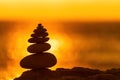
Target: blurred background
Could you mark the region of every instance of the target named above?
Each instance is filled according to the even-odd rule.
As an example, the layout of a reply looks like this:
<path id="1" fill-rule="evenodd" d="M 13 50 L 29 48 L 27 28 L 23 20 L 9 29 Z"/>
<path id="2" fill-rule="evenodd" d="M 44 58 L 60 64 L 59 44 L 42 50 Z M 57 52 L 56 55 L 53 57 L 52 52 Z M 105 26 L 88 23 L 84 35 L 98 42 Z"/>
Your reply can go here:
<path id="1" fill-rule="evenodd" d="M 36 28 L 38 23 L 42 23 L 43 25 L 48 31 L 50 39 L 49 42 L 50 43 L 52 47 L 49 51 L 54 54 L 57 58 L 58 62 L 57 65 L 52 68 L 54 70 L 57 68 L 65 68 L 80 67 L 84 67 L 104 70 L 112 68 L 119 68 L 120 66 L 120 58 L 119 60 L 120 54 L 120 20 L 120 1 L 118 0 L 43 0 L 45 1 L 39 0 L 1 0 L 0 3 L 0 80 L 12 80 L 16 77 L 20 76 L 25 69 L 21 68 L 19 65 L 19 63 L 21 59 L 29 54 L 26 50 L 29 44 L 27 41 L 35 28 Z"/>

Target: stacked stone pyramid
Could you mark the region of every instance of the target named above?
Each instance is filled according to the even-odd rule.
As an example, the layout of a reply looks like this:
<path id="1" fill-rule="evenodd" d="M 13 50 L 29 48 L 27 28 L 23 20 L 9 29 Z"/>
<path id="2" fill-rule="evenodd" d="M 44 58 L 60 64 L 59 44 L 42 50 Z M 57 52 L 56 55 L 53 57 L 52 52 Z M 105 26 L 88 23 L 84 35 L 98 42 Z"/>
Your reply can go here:
<path id="1" fill-rule="evenodd" d="M 46 42 L 50 39 L 46 36 L 48 36 L 47 30 L 40 24 L 38 24 L 38 26 L 34 31 L 34 33 L 30 36 L 33 37 L 29 39 L 28 42 L 32 44 L 27 48 L 27 51 L 31 53 L 31 55 L 24 57 L 20 62 L 20 66 L 27 69 L 35 69 L 33 70 L 37 69 L 35 70 L 42 69 L 46 69 L 53 66 L 57 63 L 56 57 L 52 54 L 46 51 L 49 50 L 51 47 L 52 46 L 48 43 Z"/>

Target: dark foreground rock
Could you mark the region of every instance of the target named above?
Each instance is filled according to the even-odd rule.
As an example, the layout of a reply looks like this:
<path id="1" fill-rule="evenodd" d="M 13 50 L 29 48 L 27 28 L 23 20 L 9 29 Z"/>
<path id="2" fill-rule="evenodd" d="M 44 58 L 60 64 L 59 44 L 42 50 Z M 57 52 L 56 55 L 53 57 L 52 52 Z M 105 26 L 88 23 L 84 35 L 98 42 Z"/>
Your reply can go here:
<path id="1" fill-rule="evenodd" d="M 110 74 L 99 74 L 91 76 L 90 76 L 85 79 L 85 80 L 120 80 L 120 79 L 118 79 L 118 77 L 114 75 Z"/>
<path id="2" fill-rule="evenodd" d="M 114 72 L 114 74 L 108 73 L 108 71 L 103 71 L 93 69 L 78 67 L 76 67 L 71 69 L 57 68 L 56 70 L 44 69 L 46 68 L 40 69 L 35 69 L 24 72 L 19 78 L 13 79 L 16 80 L 120 80 L 119 76 L 118 75 L 114 75 L 115 73 L 115 72 L 118 73 L 119 69 L 115 69 L 117 70 Z M 110 70 L 109 71 L 110 71 L 114 70 L 112 69 Z"/>

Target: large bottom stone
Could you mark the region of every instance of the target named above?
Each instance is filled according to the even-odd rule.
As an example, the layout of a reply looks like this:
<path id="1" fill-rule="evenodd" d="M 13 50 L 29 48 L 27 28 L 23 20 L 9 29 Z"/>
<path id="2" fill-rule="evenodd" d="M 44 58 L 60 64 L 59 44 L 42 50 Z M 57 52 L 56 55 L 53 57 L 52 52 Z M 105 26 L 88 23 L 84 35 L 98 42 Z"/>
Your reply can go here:
<path id="1" fill-rule="evenodd" d="M 20 62 L 20 66 L 24 68 L 31 69 L 44 68 L 46 68 L 54 66 L 57 62 L 56 58 L 53 54 L 49 53 L 45 53 L 41 54 L 35 54 L 24 57 Z"/>

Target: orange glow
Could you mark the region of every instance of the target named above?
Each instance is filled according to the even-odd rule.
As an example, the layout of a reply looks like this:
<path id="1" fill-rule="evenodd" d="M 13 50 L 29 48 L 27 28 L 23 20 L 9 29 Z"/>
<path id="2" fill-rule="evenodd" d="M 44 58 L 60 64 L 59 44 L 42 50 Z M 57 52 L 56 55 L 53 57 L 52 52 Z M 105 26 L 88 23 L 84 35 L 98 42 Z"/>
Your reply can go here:
<path id="1" fill-rule="evenodd" d="M 120 20 L 120 10 L 119 12 L 120 6 L 120 1 L 116 0 L 83 0 L 50 0 L 46 0 L 42 1 L 38 0 L 29 0 L 31 1 L 25 0 L 2 0 L 1 2 L 0 0 L 1 13 L 0 18 L 3 19 L 33 19 L 31 20 L 35 19 L 40 20 L 48 19 L 57 20 L 55 19 L 64 20 L 78 20 L 82 21 L 85 20 L 89 21 L 91 20 L 95 21 L 102 20 Z"/>
<path id="2" fill-rule="evenodd" d="M 27 49 L 28 45 L 27 39 L 28 40 L 30 37 L 31 32 L 32 34 L 31 30 L 32 31 L 34 27 L 28 28 L 25 26 L 23 25 L 25 24 L 20 24 L 22 25 L 16 25 L 16 27 L 12 28 L 14 29 L 9 31 L 7 36 L 8 42 L 6 43 L 7 45 L 6 49 L 8 50 L 5 50 L 9 53 L 8 56 L 9 56 L 11 60 L 7 62 L 7 65 L 9 65 L 5 71 L 0 70 L 1 71 L 0 74 L 1 75 L 3 76 L 0 76 L 0 80 L 14 80 L 12 79 L 16 77 L 14 76 L 19 77 L 24 70 L 25 72 L 25 69 L 21 68 L 19 64 L 20 60 L 24 57 L 28 55 Z M 29 26 L 28 24 L 27 26 Z M 23 27 L 20 27 L 21 26 Z"/>
<path id="3" fill-rule="evenodd" d="M 68 57 L 69 58 L 69 56 L 68 56 L 67 55 L 65 59 L 64 53 L 71 48 L 71 44 L 69 38 L 66 37 L 68 36 L 63 35 L 65 36 L 59 35 L 60 36 L 56 35 L 52 36 L 54 35 L 50 36 L 50 40 L 47 42 L 51 44 L 51 49 L 47 52 L 50 52 L 54 54 L 56 56 L 57 60 L 57 65 L 51 68 L 53 69 L 57 69 L 55 68 L 62 66 L 60 67 L 64 66 L 65 68 L 65 64 L 63 63 L 61 63 L 63 59 L 64 60 Z M 70 67 L 69 64 L 68 67 Z M 66 54 L 67 54 L 67 53 L 66 52 Z"/>
<path id="4" fill-rule="evenodd" d="M 15 76 L 19 77 L 20 75 L 24 70 L 25 69 L 20 68 L 19 63 L 22 58 L 26 56 L 28 52 L 27 53 L 26 49 L 28 45 L 27 40 L 29 36 L 28 34 L 27 36 L 26 32 L 25 34 L 23 30 L 22 33 L 20 29 L 15 29 L 18 31 L 9 33 L 10 39 L 9 40 L 13 42 L 9 42 L 7 48 L 8 46 L 8 50 L 10 57 L 14 60 L 11 62 L 7 64 L 11 66 L 8 67 L 8 72 L 9 72 L 11 73 L 7 73 L 5 74 L 9 76 L 6 77 L 6 80 L 13 80 L 14 75 Z M 12 38 L 11 36 L 12 34 Z M 14 69 L 13 67 L 14 65 Z"/>
<path id="5" fill-rule="evenodd" d="M 57 39 L 51 39 L 48 43 L 52 44 L 52 46 L 50 50 L 52 52 L 56 51 L 58 48 L 59 50 L 59 48 L 62 44 L 61 45 Z"/>

